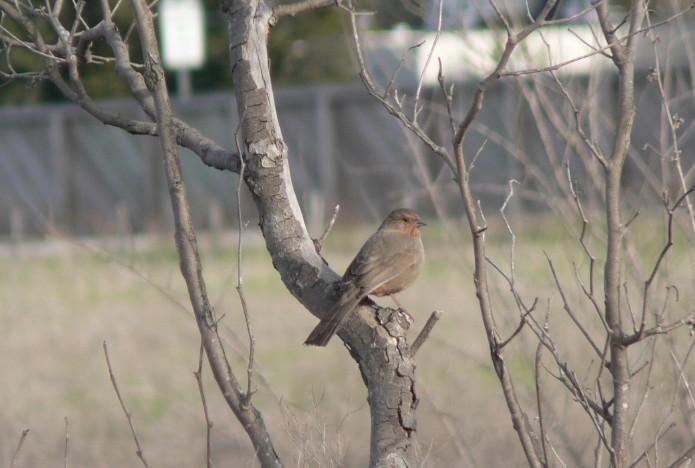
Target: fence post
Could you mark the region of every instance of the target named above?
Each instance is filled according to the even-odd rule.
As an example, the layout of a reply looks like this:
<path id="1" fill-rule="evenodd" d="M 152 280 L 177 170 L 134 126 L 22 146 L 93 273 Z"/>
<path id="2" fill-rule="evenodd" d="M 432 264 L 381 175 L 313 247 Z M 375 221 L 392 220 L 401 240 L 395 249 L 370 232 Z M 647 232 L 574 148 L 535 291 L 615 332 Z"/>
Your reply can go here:
<path id="1" fill-rule="evenodd" d="M 75 183 L 72 154 L 67 145 L 67 136 L 68 128 L 65 111 L 58 107 L 48 113 L 48 147 L 52 153 L 53 175 L 53 190 L 51 215 L 49 213 L 49 222 L 58 228 L 72 234 L 77 232 L 77 201 Z"/>
<path id="2" fill-rule="evenodd" d="M 308 222 L 311 232 L 320 233 L 327 221 L 326 217 L 332 210 L 332 206 L 336 201 L 337 189 L 336 185 L 337 181 L 336 172 L 335 131 L 333 121 L 333 102 L 330 90 L 320 87 L 314 91 L 314 116 L 316 132 L 316 157 L 318 184 L 311 186 L 309 196 Z"/>

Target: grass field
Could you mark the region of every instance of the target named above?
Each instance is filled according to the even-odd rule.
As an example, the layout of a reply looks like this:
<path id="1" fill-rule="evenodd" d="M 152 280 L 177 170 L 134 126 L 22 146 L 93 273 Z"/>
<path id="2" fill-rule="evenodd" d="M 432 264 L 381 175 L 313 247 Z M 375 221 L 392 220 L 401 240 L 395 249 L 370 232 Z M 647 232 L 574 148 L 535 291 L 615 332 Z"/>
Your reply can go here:
<path id="1" fill-rule="evenodd" d="M 10 466 L 23 430 L 30 429 L 13 465 L 17 467 L 62 466 L 96 467 L 138 466 L 136 449 L 125 417 L 110 382 L 102 345 L 106 341 L 114 372 L 145 455 L 152 466 L 187 467 L 205 465 L 205 421 L 195 378 L 200 344 L 170 235 L 160 238 L 84 242 L 97 248 L 54 239 L 37 245 L 4 245 L 0 257 L 0 392 L 0 465 Z M 287 466 L 365 466 L 368 458 L 369 417 L 365 389 L 355 364 L 337 338 L 325 349 L 306 348 L 300 344 L 317 321 L 283 288 L 257 233 L 249 233 L 245 240 L 243 268 L 244 286 L 256 339 L 255 405 L 262 411 L 277 448 Z M 471 252 L 453 242 L 451 231 L 430 226 L 425 234 L 427 266 L 418 282 L 399 296 L 416 320 L 412 333 L 417 333 L 433 309 L 444 310 L 444 316 L 418 355 L 418 434 L 423 466 L 525 466 L 524 460 L 491 365 L 473 290 Z M 572 265 L 585 274 L 588 263 L 577 242 L 559 242 L 551 229 L 539 229 L 532 221 L 518 238 L 515 261 L 517 286 L 529 304 L 537 297 L 539 321 L 547 314 L 563 354 L 578 371 L 590 376 L 597 363 L 587 356 L 586 344 L 567 318 L 543 252 L 551 257 L 571 298 L 592 330 L 599 330 L 595 314 L 582 302 Z M 222 322 L 222 331 L 237 375 L 244 383 L 247 341 L 236 288 L 235 235 L 200 240 L 208 291 Z M 682 395 L 674 386 L 674 362 L 683 357 L 691 339 L 681 329 L 666 341 L 662 370 L 652 375 L 649 401 L 664 402 L 643 413 L 635 431 L 635 456 L 667 415 L 678 424 L 660 442 L 664 457 L 692 444 L 687 410 L 667 411 L 673 395 Z M 552 441 L 569 467 L 592 460 L 596 440 L 589 418 L 546 373 L 548 408 L 552 421 Z M 212 435 L 215 466 L 256 466 L 250 444 L 204 368 L 206 393 L 213 423 Z M 507 354 L 520 397 L 532 420 L 536 414 L 532 367 L 537 343 L 532 333 L 522 332 Z M 677 243 L 665 266 L 668 279 L 659 284 L 658 295 L 669 283 L 680 286 L 680 301 L 672 303 L 674 316 L 693 307 L 693 253 Z M 334 268 L 341 272 L 370 231 L 338 228 L 329 237 L 323 252 Z M 502 336 L 508 336 L 518 323 L 518 313 L 505 282 L 491 270 L 491 285 Z M 504 270 L 509 270 L 509 240 L 501 227 L 490 234 L 490 255 Z M 664 236 L 652 235 L 643 257 L 647 267 L 657 254 Z M 692 364 L 683 373 L 683 380 L 693 379 Z M 638 300 L 640 290 L 628 291 Z"/>

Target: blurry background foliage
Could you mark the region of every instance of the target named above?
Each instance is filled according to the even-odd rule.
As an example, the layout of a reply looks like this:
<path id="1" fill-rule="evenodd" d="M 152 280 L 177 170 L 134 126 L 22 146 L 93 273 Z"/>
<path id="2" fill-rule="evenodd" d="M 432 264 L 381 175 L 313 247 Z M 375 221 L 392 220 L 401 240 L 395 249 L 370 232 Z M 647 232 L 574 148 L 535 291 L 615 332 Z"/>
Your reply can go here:
<path id="1" fill-rule="evenodd" d="M 339 8 L 328 8 L 301 13 L 296 17 L 285 17 L 275 27 L 270 35 L 269 50 L 274 83 L 278 86 L 303 86 L 325 83 L 349 83 L 357 80 L 347 16 Z M 207 57 L 205 65 L 192 73 L 193 92 L 197 94 L 231 89 L 232 83 L 229 61 L 227 26 L 219 7 L 219 0 L 202 0 L 206 15 L 207 39 Z M 358 8 L 367 13 L 360 17 L 363 28 L 371 30 L 387 30 L 397 25 L 417 29 L 435 25 L 439 2 L 435 0 L 358 0 Z M 9 81 L 0 77 L 0 105 L 13 105 L 65 101 L 52 84 L 44 80 L 21 80 Z M 490 12 L 487 1 L 444 0 L 445 17 L 456 23 L 456 29 L 467 28 L 496 27 L 496 16 Z M 101 65 L 84 65 L 81 70 L 84 83 L 91 96 L 96 99 L 120 98 L 130 95 L 124 83 L 116 76 L 112 64 Z M 41 58 L 14 47 L 9 53 L 15 72 L 24 73 L 40 70 Z M 121 2 L 114 20 L 122 34 L 128 33 L 132 25 L 132 12 L 128 2 Z M 582 0 L 560 0 L 554 11 L 556 16 L 564 16 L 585 7 L 586 2 Z M 98 3 L 86 1 L 84 16 L 88 24 L 95 25 L 101 19 Z M 516 4 L 506 9 L 517 24 L 528 22 L 525 9 Z M 131 33 L 129 39 L 131 59 L 139 64 L 141 53 L 136 33 Z M 92 48 L 93 55 L 108 57 L 112 54 L 103 40 Z M 25 40 L 9 18 L 2 18 L 3 26 Z M 45 23 L 41 29 L 48 43 L 56 43 L 56 38 Z M 650 7 L 663 14 L 670 13 L 663 10 L 668 1 L 652 1 Z M 543 0 L 529 0 L 531 14 L 542 9 Z M 167 77 L 170 90 L 176 93 L 176 74 L 170 71 Z M 74 12 L 65 7 L 62 24 L 71 24 Z M 6 60 L 1 60 L 0 71 L 10 73 Z M 691 0 L 682 0 L 683 6 Z"/>
<path id="2" fill-rule="evenodd" d="M 296 17 L 283 18 L 270 35 L 269 50 L 274 81 L 278 85 L 296 86 L 323 83 L 346 83 L 357 79 L 350 41 L 347 15 L 335 7 L 302 13 Z M 227 26 L 220 10 L 218 0 L 202 0 L 206 12 L 207 44 L 207 56 L 205 66 L 192 72 L 193 91 L 198 94 L 233 88 L 229 60 Z M 64 101 L 63 97 L 53 85 L 45 80 L 21 80 L 9 81 L 4 79 L 0 85 L 0 104 L 11 105 Z M 84 83 L 91 96 L 96 99 L 118 98 L 130 95 L 127 88 L 116 75 L 111 62 L 104 65 L 86 65 L 81 68 Z M 415 27 L 422 25 L 420 18 L 402 9 L 397 2 L 370 0 L 363 8 L 380 13 L 370 17 L 369 26 L 385 30 L 399 22 Z M 16 73 L 25 73 L 40 70 L 42 58 L 14 47 L 9 53 Z M 121 2 L 114 20 L 122 35 L 128 33 L 132 24 L 132 11 L 128 2 Z M 86 2 L 84 16 L 88 24 L 96 25 L 102 17 L 97 2 Z M 138 63 L 142 60 L 136 33 L 131 33 L 129 42 L 132 61 Z M 103 40 L 92 48 L 92 55 L 108 57 L 112 54 Z M 2 18 L 3 25 L 19 37 L 25 39 L 9 18 Z M 42 31 L 48 43 L 55 43 L 57 38 L 45 24 Z M 64 9 L 63 24 L 71 24 L 74 14 L 69 7 Z M 176 74 L 170 71 L 167 77 L 170 89 L 176 93 Z M 0 65 L 2 72 L 11 72 L 4 59 Z"/>

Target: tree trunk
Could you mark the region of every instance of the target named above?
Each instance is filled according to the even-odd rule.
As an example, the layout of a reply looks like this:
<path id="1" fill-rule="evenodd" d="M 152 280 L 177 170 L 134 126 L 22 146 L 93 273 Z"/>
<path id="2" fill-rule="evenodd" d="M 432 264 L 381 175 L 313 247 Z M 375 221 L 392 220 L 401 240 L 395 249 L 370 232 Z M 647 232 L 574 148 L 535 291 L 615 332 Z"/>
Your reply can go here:
<path id="1" fill-rule="evenodd" d="M 232 72 L 240 119 L 239 150 L 245 162 L 244 180 L 251 192 L 259 213 L 261 229 L 274 265 L 286 287 L 311 313 L 319 317 L 325 314 L 336 299 L 333 284 L 341 277 L 328 266 L 317 252 L 307 231 L 291 181 L 287 147 L 284 143 L 275 108 L 267 55 L 267 37 L 274 20 L 272 11 L 260 0 L 223 0 L 220 4 L 229 24 Z M 358 365 L 367 388 L 371 415 L 371 447 L 370 466 L 410 466 L 415 464 L 415 409 L 417 402 L 414 387 L 414 360 L 404 337 L 408 322 L 395 310 L 363 305 L 338 334 L 346 343 Z"/>

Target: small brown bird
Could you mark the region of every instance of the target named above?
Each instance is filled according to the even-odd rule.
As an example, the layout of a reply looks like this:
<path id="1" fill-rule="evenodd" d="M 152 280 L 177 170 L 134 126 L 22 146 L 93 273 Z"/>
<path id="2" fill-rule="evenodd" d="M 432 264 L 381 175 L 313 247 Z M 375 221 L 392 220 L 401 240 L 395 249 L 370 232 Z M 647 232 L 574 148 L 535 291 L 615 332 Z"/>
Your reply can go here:
<path id="1" fill-rule="evenodd" d="M 314 329 L 305 342 L 306 345 L 325 346 L 349 316 L 368 295 L 383 296 L 389 295 L 401 307 L 394 295 L 411 285 L 419 274 L 425 259 L 423 246 L 420 235 L 420 227 L 425 225 L 414 210 L 404 208 L 400 208 L 392 211 L 382 223 L 377 232 L 368 239 L 348 267 L 342 279 L 340 297 L 329 313 Z"/>

